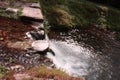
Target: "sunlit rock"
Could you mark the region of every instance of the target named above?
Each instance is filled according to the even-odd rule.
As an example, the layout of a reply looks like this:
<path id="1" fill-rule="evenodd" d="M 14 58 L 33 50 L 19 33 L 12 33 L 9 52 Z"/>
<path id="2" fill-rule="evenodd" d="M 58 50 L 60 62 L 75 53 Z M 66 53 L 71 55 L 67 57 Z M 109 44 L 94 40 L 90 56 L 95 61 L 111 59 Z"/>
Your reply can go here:
<path id="1" fill-rule="evenodd" d="M 11 70 L 20 71 L 24 69 L 25 69 L 23 65 L 14 65 L 16 66 L 11 66 L 10 68 Z"/>
<path id="2" fill-rule="evenodd" d="M 41 10 L 37 8 L 25 7 L 24 7 L 22 11 L 21 18 L 25 19 L 29 19 L 30 20 L 31 19 L 33 21 L 43 21 L 43 16 Z"/>
<path id="3" fill-rule="evenodd" d="M 38 41 L 34 41 L 32 44 L 33 49 L 39 51 L 44 51 L 49 48 L 49 44 L 48 41 L 44 40 L 36 40 Z"/>
<path id="4" fill-rule="evenodd" d="M 31 45 L 33 41 L 31 40 L 26 40 L 28 41 L 23 41 L 11 42 L 8 43 L 8 46 L 14 48 L 26 50 L 26 49 L 31 48 Z"/>
<path id="5" fill-rule="evenodd" d="M 9 11 L 17 13 L 18 11 L 18 9 L 14 8 L 7 8 L 6 11 Z"/>

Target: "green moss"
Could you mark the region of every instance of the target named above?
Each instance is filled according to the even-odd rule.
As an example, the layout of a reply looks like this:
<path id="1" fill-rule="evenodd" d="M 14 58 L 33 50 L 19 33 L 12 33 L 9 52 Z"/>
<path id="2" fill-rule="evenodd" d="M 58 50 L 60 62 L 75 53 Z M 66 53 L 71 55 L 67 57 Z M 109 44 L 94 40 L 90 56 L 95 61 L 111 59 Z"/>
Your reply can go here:
<path id="1" fill-rule="evenodd" d="M 8 72 L 8 69 L 4 68 L 6 67 L 0 66 L 0 77 L 1 77 L 6 73 Z"/>
<path id="2" fill-rule="evenodd" d="M 8 11 L 7 12 L 6 7 L 0 7 L 0 16 L 5 17 L 16 19 L 19 19 L 20 14 L 21 16 L 22 10 L 23 9 L 19 8 L 17 13 L 16 13 L 12 11 Z"/>
<path id="3" fill-rule="evenodd" d="M 49 69 L 45 66 L 41 66 L 39 70 L 39 74 L 42 75 L 46 75 L 44 74 L 49 75 L 55 75 L 53 76 L 58 75 L 62 77 L 68 77 L 68 75 L 64 72 L 61 71 L 57 69 Z"/>
<path id="4" fill-rule="evenodd" d="M 51 25 L 61 26 L 60 25 L 71 27 L 78 26 L 82 26 L 91 24 L 95 23 L 93 24 L 97 24 L 99 25 L 103 28 L 105 28 L 113 30 L 118 30 L 119 32 L 120 28 L 120 11 L 116 9 L 112 8 L 111 7 L 98 4 L 93 3 L 85 0 L 56 0 L 57 1 L 51 0 L 43 0 L 39 1 L 41 2 L 42 9 L 44 14 L 48 20 Z M 104 14 L 101 14 L 102 13 Z M 65 16 L 62 16 L 63 15 Z"/>
<path id="5" fill-rule="evenodd" d="M 64 72 L 60 70 L 56 69 L 52 69 L 48 68 L 44 65 L 39 66 L 41 67 L 37 67 L 37 66 L 32 68 L 27 71 L 27 73 L 31 73 L 31 77 L 29 78 L 25 78 L 22 80 L 34 80 L 36 78 L 42 80 L 46 80 L 50 79 L 55 80 L 85 80 L 85 79 L 81 77 L 82 78 L 78 77 L 74 77 L 70 76 Z M 32 73 L 33 73 L 33 74 L 32 75 Z"/>

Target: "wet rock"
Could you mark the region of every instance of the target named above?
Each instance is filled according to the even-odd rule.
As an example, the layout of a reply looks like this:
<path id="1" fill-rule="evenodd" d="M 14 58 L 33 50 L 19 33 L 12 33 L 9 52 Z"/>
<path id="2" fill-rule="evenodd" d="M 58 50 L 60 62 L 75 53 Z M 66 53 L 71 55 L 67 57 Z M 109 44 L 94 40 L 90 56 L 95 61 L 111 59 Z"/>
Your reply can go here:
<path id="1" fill-rule="evenodd" d="M 40 30 L 37 32 L 41 35 L 45 35 L 45 31 L 44 30 Z"/>
<path id="2" fill-rule="evenodd" d="M 48 41 L 44 40 L 36 40 L 38 41 L 34 41 L 32 44 L 33 49 L 39 51 L 44 51 L 49 48 L 49 44 Z"/>
<path id="3" fill-rule="evenodd" d="M 32 40 L 41 40 L 45 39 L 45 35 L 44 30 L 40 30 L 38 31 L 31 31 L 26 33 L 26 36 Z"/>
<path id="4" fill-rule="evenodd" d="M 55 68 L 55 64 L 51 64 L 50 67 L 51 68 Z"/>
<path id="5" fill-rule="evenodd" d="M 23 19 L 27 19 L 33 21 L 38 21 L 39 22 L 43 21 L 43 17 L 42 13 L 40 9 L 28 7 L 24 7 L 22 12 L 21 17 Z"/>

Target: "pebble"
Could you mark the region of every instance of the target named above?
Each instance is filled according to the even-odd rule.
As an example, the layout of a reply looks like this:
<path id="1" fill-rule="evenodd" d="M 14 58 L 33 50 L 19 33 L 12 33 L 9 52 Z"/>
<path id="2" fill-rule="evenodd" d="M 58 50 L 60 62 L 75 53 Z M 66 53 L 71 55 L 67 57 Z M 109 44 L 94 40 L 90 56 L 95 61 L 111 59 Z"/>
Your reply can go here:
<path id="1" fill-rule="evenodd" d="M 11 70 L 20 71 L 26 68 L 23 67 L 25 66 L 19 65 L 14 65 L 16 66 L 11 66 L 10 68 Z"/>
<path id="2" fill-rule="evenodd" d="M 5 38 L 0 38 L 0 41 L 3 41 L 4 39 Z"/>

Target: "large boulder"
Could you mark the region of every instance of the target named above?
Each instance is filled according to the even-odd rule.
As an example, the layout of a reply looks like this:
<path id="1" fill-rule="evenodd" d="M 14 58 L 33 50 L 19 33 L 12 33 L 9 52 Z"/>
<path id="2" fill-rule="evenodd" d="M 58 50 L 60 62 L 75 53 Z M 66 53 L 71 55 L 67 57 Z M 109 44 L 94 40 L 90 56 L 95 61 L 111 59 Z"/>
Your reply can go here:
<path id="1" fill-rule="evenodd" d="M 35 21 L 42 22 L 43 20 L 43 16 L 41 10 L 37 8 L 25 7 L 24 7 L 22 11 L 21 18 L 25 20 L 25 19 Z"/>
<path id="2" fill-rule="evenodd" d="M 48 49 L 49 47 L 49 42 L 45 40 L 36 40 L 38 41 L 34 41 L 32 44 L 32 48 L 37 51 L 44 51 Z"/>

